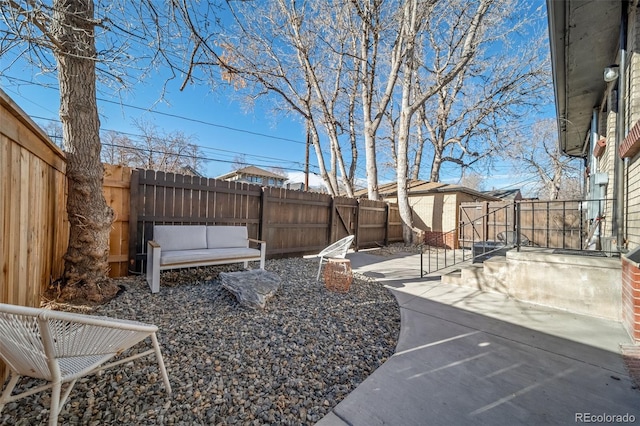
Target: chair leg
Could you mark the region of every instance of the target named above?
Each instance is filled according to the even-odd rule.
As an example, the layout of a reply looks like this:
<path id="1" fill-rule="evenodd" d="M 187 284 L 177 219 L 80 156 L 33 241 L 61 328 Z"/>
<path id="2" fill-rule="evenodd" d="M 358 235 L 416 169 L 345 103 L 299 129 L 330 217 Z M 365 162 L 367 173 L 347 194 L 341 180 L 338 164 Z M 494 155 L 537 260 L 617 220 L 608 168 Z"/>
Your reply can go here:
<path id="1" fill-rule="evenodd" d="M 63 395 L 61 396 L 58 409 L 58 415 L 59 413 L 66 402 L 67 399 L 77 380 L 77 378 L 69 383 Z"/>
<path id="2" fill-rule="evenodd" d="M 163 359 L 157 339 L 156 335 L 154 332 L 151 336 L 153 344 L 155 351 L 156 358 L 159 366 L 160 371 L 162 375 L 165 388 L 168 394 L 172 394 L 172 391 L 166 370 Z"/>
<path id="3" fill-rule="evenodd" d="M 317 275 L 316 280 L 317 281 L 319 281 L 320 274 L 323 261 L 323 258 L 320 258 L 320 262 Z"/>
<path id="4" fill-rule="evenodd" d="M 62 382 L 52 383 L 51 401 L 50 408 L 49 422 L 49 426 L 57 426 L 58 422 L 58 417 L 60 409 L 60 404 L 61 388 Z"/>
<path id="5" fill-rule="evenodd" d="M 17 383 L 21 376 L 11 371 L 11 377 L 8 383 L 6 388 L 2 394 L 0 398 L 0 413 L 1 413 L 5 405 Z"/>

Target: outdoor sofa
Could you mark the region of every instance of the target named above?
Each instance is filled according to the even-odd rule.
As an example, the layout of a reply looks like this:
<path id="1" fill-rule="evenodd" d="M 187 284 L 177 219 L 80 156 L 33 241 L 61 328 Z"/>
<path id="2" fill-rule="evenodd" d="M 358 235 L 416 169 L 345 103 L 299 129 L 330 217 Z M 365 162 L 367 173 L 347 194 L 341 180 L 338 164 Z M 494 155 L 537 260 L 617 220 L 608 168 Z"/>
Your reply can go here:
<path id="1" fill-rule="evenodd" d="M 246 269 L 249 261 L 260 261 L 260 269 L 264 269 L 266 249 L 266 242 L 249 238 L 246 226 L 170 225 L 156 225 L 153 229 L 153 240 L 149 240 L 147 246 L 147 266 L 146 277 L 152 293 L 158 293 L 160 286 L 160 271 L 170 269 L 237 263 L 243 262 Z M 259 249 L 250 247 L 250 242 L 259 245 Z"/>

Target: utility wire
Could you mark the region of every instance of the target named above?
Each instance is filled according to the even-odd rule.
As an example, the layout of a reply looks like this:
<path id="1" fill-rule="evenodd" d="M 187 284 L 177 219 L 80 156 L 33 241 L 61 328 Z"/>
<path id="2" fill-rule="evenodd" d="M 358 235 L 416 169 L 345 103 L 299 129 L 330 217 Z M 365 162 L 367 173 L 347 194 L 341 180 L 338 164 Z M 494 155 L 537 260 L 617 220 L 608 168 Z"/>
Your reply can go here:
<path id="1" fill-rule="evenodd" d="M 133 105 L 109 100 L 102 98 L 97 98 L 97 100 L 142 111 L 166 116 L 179 119 L 198 123 L 215 127 L 223 128 L 243 133 L 249 134 L 300 144 L 306 144 L 306 142 L 299 141 L 292 139 L 279 137 L 251 131 L 231 127 L 182 116 L 175 114 L 165 113 Z M 53 90 L 58 90 L 54 87 L 11 76 L 2 76 L 8 79 Z M 357 164 L 356 168 L 362 175 L 366 176 L 366 170 L 361 166 Z M 318 165 L 310 164 L 311 168 L 319 169 Z M 39 117 L 34 117 L 41 119 L 55 121 L 55 120 Z M 239 153 L 238 154 L 251 156 L 251 154 Z M 301 162 L 293 162 L 291 163 L 302 164 Z M 120 133 L 127 134 L 124 132 L 118 132 Z M 294 171 L 298 169 L 290 169 Z"/>
<path id="2" fill-rule="evenodd" d="M 102 145 L 127 150 L 143 152 L 147 153 L 156 154 L 170 155 L 175 157 L 186 158 L 197 160 L 208 161 L 231 164 L 236 162 L 232 160 L 217 159 L 209 157 L 186 154 L 175 153 L 173 152 L 155 149 L 148 148 L 134 147 L 122 145 L 107 143 L 102 143 Z M 301 172 L 305 171 L 302 169 L 290 168 L 284 167 L 279 167 L 285 170 Z M 272 164 L 252 164 L 258 167 L 273 167 Z"/>
<path id="3" fill-rule="evenodd" d="M 110 100 L 103 98 L 95 98 L 99 101 L 151 113 L 159 115 L 178 119 L 205 125 L 257 136 L 305 145 L 307 142 L 267 134 L 233 127 L 205 121 L 175 114 L 158 111 L 125 103 Z M 58 90 L 54 87 L 11 76 L 4 75 L 3 77 L 7 79 L 37 86 L 53 90 Z"/>
<path id="4" fill-rule="evenodd" d="M 170 113 L 162 112 L 125 103 L 110 100 L 103 98 L 95 98 L 99 101 L 150 113 L 192 122 L 213 127 L 221 128 L 242 133 L 278 140 L 300 144 L 306 144 L 306 142 L 266 134 L 214 123 Z M 234 163 L 237 161 L 205 157 L 190 156 L 182 154 L 176 154 L 142 148 L 136 148 L 103 143 L 103 145 L 129 149 L 136 149 L 148 152 L 155 152 L 165 154 L 180 156 L 185 156 L 200 160 L 224 163 Z M 200 149 L 206 149 L 222 151 L 242 155 L 246 155 L 253 158 L 259 158 L 270 159 L 276 161 L 300 165 L 303 163 L 300 162 L 261 156 L 240 152 L 230 151 L 197 145 Z M 56 87 L 27 80 L 11 76 L 3 75 L 6 79 L 53 90 L 57 90 Z M 508 185 L 497 189 L 506 189 L 520 184 L 532 182 L 537 178 L 533 177 L 520 182 Z M 144 136 L 115 130 L 103 129 L 106 131 L 111 131 L 120 134 L 138 137 Z M 304 170 L 295 168 L 282 167 L 284 170 L 305 172 Z M 32 117 L 39 119 L 59 122 L 59 120 L 35 116 Z M 366 176 L 366 170 L 363 170 L 362 166 L 359 165 L 355 168 Z M 273 165 L 253 164 L 259 167 L 273 167 Z M 318 165 L 310 164 L 310 166 L 318 169 Z"/>
<path id="5" fill-rule="evenodd" d="M 302 163 L 298 161 L 259 155 L 210 147 L 199 145 L 195 143 L 189 143 L 195 146 L 202 150 L 207 150 L 224 152 L 239 155 L 244 155 L 248 157 L 253 158 L 276 161 L 276 162 L 294 164 L 303 167 Z M 106 128 L 102 128 L 102 131 L 115 133 L 116 135 L 129 136 L 142 139 L 147 138 L 146 135 L 120 131 Z M 53 122 L 60 123 L 60 120 L 33 115 L 32 118 Z M 112 146 L 130 149 L 134 149 L 137 147 L 115 145 L 103 142 L 102 144 L 106 146 Z M 153 139 L 163 142 L 170 142 L 170 139 L 154 136 Z M 311 167 L 317 168 L 318 166 L 310 164 Z M 213 158 L 207 158 L 211 160 L 218 160 Z M 49 135 L 52 139 L 56 136 Z M 146 150 L 146 148 L 138 148 L 142 150 Z M 166 154 L 171 154 L 167 152 L 163 152 Z M 236 161 L 228 161 L 232 163 Z M 271 168 L 273 165 L 269 165 Z"/>

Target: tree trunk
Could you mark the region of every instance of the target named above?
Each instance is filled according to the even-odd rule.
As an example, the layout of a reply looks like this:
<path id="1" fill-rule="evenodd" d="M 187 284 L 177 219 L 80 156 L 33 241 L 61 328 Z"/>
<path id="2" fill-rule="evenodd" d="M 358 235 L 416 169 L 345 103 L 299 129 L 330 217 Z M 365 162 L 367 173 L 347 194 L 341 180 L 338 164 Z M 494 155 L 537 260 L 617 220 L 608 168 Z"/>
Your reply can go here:
<path id="1" fill-rule="evenodd" d="M 442 152 L 436 146 L 435 150 L 430 173 L 430 182 L 439 182 L 439 173 L 441 168 L 442 162 Z"/>
<path id="2" fill-rule="evenodd" d="M 379 200 L 379 191 L 378 176 L 376 154 L 376 148 L 375 135 L 372 134 L 371 124 L 367 121 L 365 121 L 364 128 L 365 150 L 368 197 L 369 200 Z"/>
<path id="3" fill-rule="evenodd" d="M 410 124 L 412 113 L 408 108 L 404 108 L 400 114 L 398 140 L 397 171 L 397 199 L 399 211 L 403 224 L 403 238 L 405 245 L 422 243 L 424 231 L 414 227 L 412 211 L 409 203 L 408 192 L 408 147 Z"/>
<path id="4" fill-rule="evenodd" d="M 78 303 L 104 303 L 114 296 L 119 288 L 108 277 L 109 236 L 114 214 L 103 196 L 103 168 L 100 158 L 99 120 L 96 101 L 95 48 L 92 0 L 55 0 L 54 7 L 53 33 L 59 42 L 59 49 L 55 50 L 60 88 L 60 116 L 63 127 L 63 137 L 67 151 L 67 175 L 68 187 L 67 210 L 70 227 L 69 244 L 65 257 L 64 280 L 56 295 L 60 300 Z"/>

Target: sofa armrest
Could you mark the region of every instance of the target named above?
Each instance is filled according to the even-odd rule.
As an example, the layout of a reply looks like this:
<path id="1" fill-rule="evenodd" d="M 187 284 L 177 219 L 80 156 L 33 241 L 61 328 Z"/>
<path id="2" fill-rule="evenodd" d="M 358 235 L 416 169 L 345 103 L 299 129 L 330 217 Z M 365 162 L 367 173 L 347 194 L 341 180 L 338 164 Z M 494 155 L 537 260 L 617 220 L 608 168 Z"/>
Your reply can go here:
<path id="1" fill-rule="evenodd" d="M 248 238 L 248 241 L 256 243 L 260 245 L 261 256 L 260 263 L 260 269 L 264 269 L 265 265 L 266 251 L 266 241 L 259 240 L 250 238 Z"/>
<path id="2" fill-rule="evenodd" d="M 159 293 L 159 287 L 160 265 L 161 246 L 157 242 L 150 240 L 147 243 L 147 255 L 146 276 L 147 282 L 151 289 L 152 293 Z"/>

